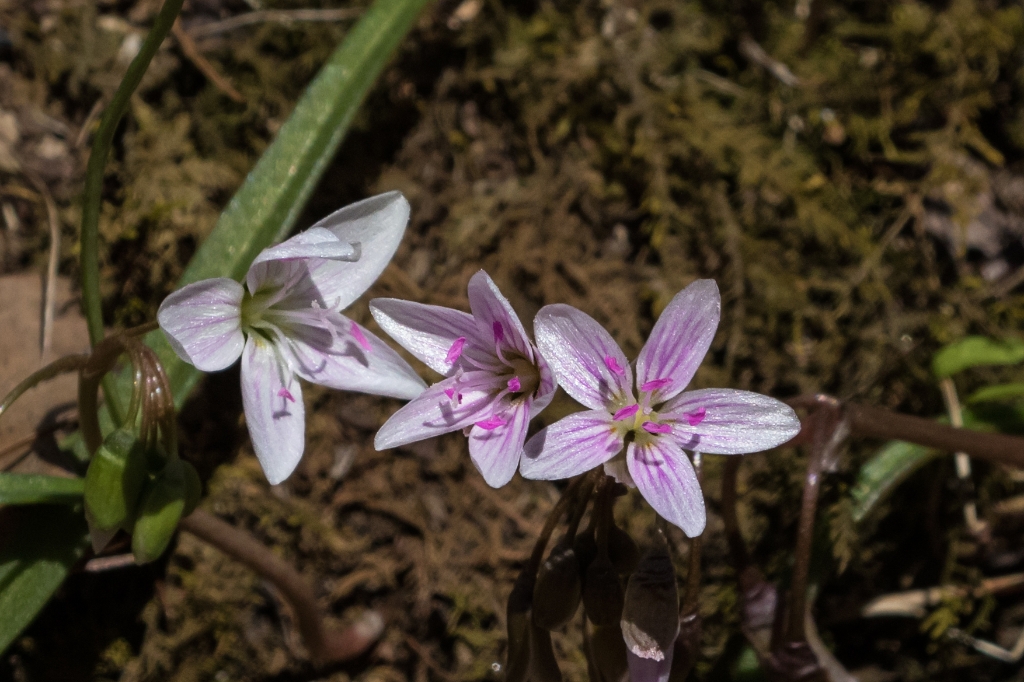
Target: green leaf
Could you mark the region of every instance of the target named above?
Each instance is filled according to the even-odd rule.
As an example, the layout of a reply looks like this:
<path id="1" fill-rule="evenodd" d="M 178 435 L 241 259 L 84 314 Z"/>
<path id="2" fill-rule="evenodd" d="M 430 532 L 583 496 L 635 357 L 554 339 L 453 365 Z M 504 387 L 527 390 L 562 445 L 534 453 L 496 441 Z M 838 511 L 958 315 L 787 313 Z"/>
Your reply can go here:
<path id="1" fill-rule="evenodd" d="M 288 234 L 347 131 L 363 99 L 395 49 L 408 31 L 428 0 L 377 0 L 354 27 L 308 87 L 275 139 L 228 205 L 211 234 L 201 246 L 178 282 L 178 287 L 207 278 L 228 277 L 241 280 L 255 256 L 264 248 Z M 195 368 L 179 360 L 159 330 L 147 336 L 146 341 L 157 353 L 167 372 L 176 404 L 179 408 L 202 375 Z"/>
<path id="2" fill-rule="evenodd" d="M 851 492 L 853 506 L 851 516 L 857 524 L 864 519 L 881 499 L 885 497 L 912 473 L 939 453 L 933 449 L 918 445 L 901 441 L 890 441 L 883 446 L 871 459 L 862 466 L 858 474 L 857 481 Z"/>
<path id="3" fill-rule="evenodd" d="M 0 652 L 4 651 L 33 620 L 67 576 L 72 565 L 80 559 L 88 545 L 86 525 L 81 511 L 69 507 L 52 505 L 40 505 L 29 507 L 6 507 L 0 511 L 0 607 Z"/>
<path id="4" fill-rule="evenodd" d="M 985 387 L 974 392 L 966 401 L 969 404 L 1010 400 L 1016 399 L 1024 397 L 1024 383 L 1011 383 Z"/>
<path id="5" fill-rule="evenodd" d="M 13 505 L 44 504 L 50 503 L 63 504 L 81 503 L 84 489 L 84 480 L 79 478 L 71 478 L 34 474 L 23 474 L 0 472 L 0 504 Z"/>
<path id="6" fill-rule="evenodd" d="M 933 359 L 933 375 L 941 380 L 969 368 L 978 366 L 1011 365 L 1024 362 L 1024 342 L 1016 339 L 999 340 L 978 336 L 971 336 L 946 346 L 937 353 Z"/>

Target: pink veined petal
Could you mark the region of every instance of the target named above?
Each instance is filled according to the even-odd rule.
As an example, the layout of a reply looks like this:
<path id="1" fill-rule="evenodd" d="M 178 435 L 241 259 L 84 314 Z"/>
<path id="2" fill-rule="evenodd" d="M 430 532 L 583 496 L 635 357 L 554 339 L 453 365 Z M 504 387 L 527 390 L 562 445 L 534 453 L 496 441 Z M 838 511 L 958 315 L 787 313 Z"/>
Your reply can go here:
<path id="1" fill-rule="evenodd" d="M 557 480 L 571 477 L 589 470 L 609 460 L 621 451 L 623 442 L 614 430 L 610 414 L 604 410 L 590 410 L 569 415 L 540 431 L 526 443 L 519 470 L 526 479 Z"/>
<path id="2" fill-rule="evenodd" d="M 655 511 L 669 522 L 681 528 L 688 537 L 695 537 L 703 531 L 706 521 L 703 495 L 692 465 L 687 455 L 666 436 L 652 438 L 643 447 L 633 442 L 628 446 L 627 459 L 628 470 L 639 491 Z"/>
<path id="3" fill-rule="evenodd" d="M 557 388 L 557 383 L 549 364 L 540 352 L 535 347 L 534 352 L 535 365 L 540 373 L 540 383 L 533 397 L 526 397 L 529 406 L 531 419 L 535 417 L 550 404 Z"/>
<path id="4" fill-rule="evenodd" d="M 719 323 L 721 303 L 717 284 L 712 280 L 697 280 L 676 295 L 662 313 L 637 359 L 637 384 L 641 385 L 651 382 L 669 379 L 670 383 L 653 388 L 651 404 L 657 404 L 669 399 L 683 391 L 690 382 L 709 349 Z"/>
<path id="5" fill-rule="evenodd" d="M 477 327 L 472 315 L 457 310 L 396 299 L 378 298 L 370 301 L 370 311 L 382 330 L 433 370 L 446 376 L 459 366 L 469 369 L 473 366 L 465 364 L 465 358 L 487 365 L 494 365 L 498 362 L 493 352 L 493 343 L 480 339 Z M 466 339 L 454 363 L 449 361 L 449 354 L 460 337 Z"/>
<path id="6" fill-rule="evenodd" d="M 281 243 L 263 250 L 254 260 L 252 265 L 274 260 L 291 260 L 317 258 L 354 262 L 360 259 L 362 249 L 361 244 L 343 241 L 328 229 L 313 227 L 292 237 Z"/>
<path id="7" fill-rule="evenodd" d="M 630 682 L 667 682 L 670 674 L 674 653 L 674 647 L 669 647 L 662 661 L 638 656 L 627 649 L 627 659 Z"/>
<path id="8" fill-rule="evenodd" d="M 607 331 L 591 317 L 573 307 L 563 304 L 547 305 L 539 311 L 534 322 L 537 344 L 541 354 L 550 364 L 557 381 L 569 395 L 590 409 L 609 409 L 615 404 L 632 402 L 633 373 L 625 356 Z M 605 358 L 612 358 L 622 373 L 612 370 Z"/>
<path id="9" fill-rule="evenodd" d="M 377 433 L 374 443 L 376 449 L 381 450 L 397 447 L 462 429 L 492 416 L 497 395 L 503 387 L 503 381 L 489 372 L 464 372 L 460 377 L 451 377 L 431 386 L 392 415 Z M 461 396 L 461 401 L 452 400 L 455 395 Z M 447 390 L 452 390 L 452 395 L 446 394 Z"/>
<path id="10" fill-rule="evenodd" d="M 241 366 L 241 386 L 246 421 L 255 453 L 269 482 L 273 485 L 282 482 L 294 471 L 304 451 L 304 408 L 300 383 L 291 376 L 291 371 L 280 364 L 280 357 L 270 342 L 256 334 L 249 337 L 244 349 Z"/>
<path id="11" fill-rule="evenodd" d="M 491 340 L 492 344 L 500 340 L 503 348 L 513 348 L 527 359 L 533 361 L 533 349 L 525 330 L 510 303 L 501 293 L 493 281 L 486 272 L 480 270 L 470 280 L 468 290 L 470 304 L 480 337 Z"/>
<path id="12" fill-rule="evenodd" d="M 157 313 L 158 322 L 172 348 L 181 359 L 206 372 L 222 370 L 234 363 L 242 353 L 245 341 L 241 328 L 240 310 L 244 292 L 242 285 L 228 278 L 217 278 L 196 282 L 172 293 L 164 299 Z"/>
<path id="13" fill-rule="evenodd" d="M 709 454 L 741 454 L 764 451 L 779 446 L 796 436 L 800 429 L 800 422 L 792 408 L 773 398 L 752 392 L 729 389 L 704 389 L 684 392 L 664 405 L 659 416 L 664 421 L 673 421 L 672 438 L 680 447 Z"/>
<path id="14" fill-rule="evenodd" d="M 353 321 L 339 315 L 335 336 L 324 335 L 320 329 L 297 326 L 293 328 L 288 349 L 296 374 L 310 382 L 332 388 L 405 399 L 414 398 L 425 390 L 426 384 L 407 363 L 394 350 L 373 334 Z M 353 328 L 360 333 L 352 333 Z"/>
<path id="15" fill-rule="evenodd" d="M 519 466 L 529 422 L 529 410 L 521 404 L 512 408 L 510 412 L 504 415 L 505 424 L 487 431 L 478 424 L 472 428 L 469 438 L 469 450 L 472 461 L 488 485 L 494 488 L 502 487 L 511 480 Z"/>
<path id="16" fill-rule="evenodd" d="M 336 310 L 344 309 L 362 295 L 377 279 L 391 260 L 403 236 L 410 214 L 409 204 L 400 192 L 392 191 L 363 200 L 340 209 L 316 223 L 312 228 L 323 228 L 332 232 L 342 243 L 360 243 L 361 255 L 357 262 L 318 260 L 310 263 L 310 278 L 321 296 Z"/>

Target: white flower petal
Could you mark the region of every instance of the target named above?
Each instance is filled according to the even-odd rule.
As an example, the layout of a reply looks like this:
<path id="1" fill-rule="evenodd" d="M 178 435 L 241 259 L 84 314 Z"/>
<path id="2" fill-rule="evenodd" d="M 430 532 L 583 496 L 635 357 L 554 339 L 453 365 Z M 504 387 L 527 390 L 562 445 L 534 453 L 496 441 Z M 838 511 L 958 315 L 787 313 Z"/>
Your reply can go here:
<path id="1" fill-rule="evenodd" d="M 572 414 L 541 430 L 526 443 L 520 466 L 520 470 L 524 478 L 547 480 L 565 479 L 587 471 L 611 459 L 622 450 L 623 442 L 613 428 L 611 415 L 605 410 L 592 410 Z"/>
<path id="2" fill-rule="evenodd" d="M 764 451 L 779 446 L 796 436 L 800 429 L 800 421 L 791 407 L 773 398 L 752 392 L 729 389 L 705 389 L 684 392 L 666 403 L 660 411 L 660 421 L 671 421 L 671 438 L 682 448 L 710 454 L 741 454 Z"/>
<path id="3" fill-rule="evenodd" d="M 242 285 L 228 278 L 217 278 L 196 282 L 174 292 L 165 298 L 157 313 L 158 322 L 172 348 L 181 359 L 206 372 L 222 370 L 234 363 L 241 354 L 245 342 L 241 327 L 240 311 L 244 292 Z"/>
<path id="4" fill-rule="evenodd" d="M 371 313 L 383 331 L 436 372 L 446 376 L 459 367 L 468 369 L 472 366 L 464 364 L 464 356 L 486 365 L 497 363 L 492 342 L 484 343 L 479 336 L 476 323 L 472 315 L 454 309 L 389 298 L 380 298 L 370 301 Z M 460 338 L 464 340 L 456 353 L 453 348 Z"/>
<path id="5" fill-rule="evenodd" d="M 695 537 L 704 531 L 706 516 L 703 495 L 692 464 L 685 452 L 667 438 L 653 438 L 646 446 L 638 446 L 636 442 L 629 444 L 627 452 L 627 463 L 630 475 L 643 496 L 655 511 L 669 522 L 681 528 L 688 537 Z"/>
<path id="6" fill-rule="evenodd" d="M 304 408 L 300 383 L 292 377 L 289 368 L 281 364 L 281 357 L 270 342 L 255 333 L 246 343 L 241 363 L 241 382 L 243 402 L 247 425 L 255 452 L 268 480 L 272 485 L 282 482 L 294 471 L 304 451 Z"/>
<path id="7" fill-rule="evenodd" d="M 501 336 L 503 348 L 513 348 L 528 360 L 533 361 L 532 345 L 527 336 L 525 330 L 513 308 L 486 272 L 479 270 L 470 280 L 468 290 L 470 306 L 477 324 L 479 334 L 493 345 Z"/>
<path id="8" fill-rule="evenodd" d="M 507 414 L 508 423 L 493 429 L 487 430 L 478 425 L 473 425 L 469 438 L 469 450 L 472 461 L 488 485 L 494 488 L 502 487 L 511 480 L 519 466 L 530 418 L 528 406 L 519 404 Z"/>

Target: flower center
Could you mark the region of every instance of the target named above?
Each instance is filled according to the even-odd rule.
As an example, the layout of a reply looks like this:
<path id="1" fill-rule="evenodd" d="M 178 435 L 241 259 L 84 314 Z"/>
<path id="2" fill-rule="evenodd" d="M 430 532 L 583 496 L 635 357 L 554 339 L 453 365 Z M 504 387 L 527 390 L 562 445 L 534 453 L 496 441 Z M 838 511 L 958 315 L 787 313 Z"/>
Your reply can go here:
<path id="1" fill-rule="evenodd" d="M 507 384 L 510 393 L 528 396 L 533 395 L 540 383 L 540 373 L 536 366 L 525 358 L 516 354 L 506 352 L 506 359 L 511 367 L 513 373 Z"/>

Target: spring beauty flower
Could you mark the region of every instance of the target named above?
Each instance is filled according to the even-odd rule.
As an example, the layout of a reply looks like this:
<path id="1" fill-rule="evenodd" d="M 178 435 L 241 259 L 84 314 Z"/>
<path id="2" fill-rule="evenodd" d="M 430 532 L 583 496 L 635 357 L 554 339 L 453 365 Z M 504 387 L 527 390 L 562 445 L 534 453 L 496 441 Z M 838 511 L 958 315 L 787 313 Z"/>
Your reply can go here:
<path id="1" fill-rule="evenodd" d="M 604 463 L 606 472 L 637 488 L 656 512 L 694 538 L 703 531 L 706 519 L 702 493 L 686 450 L 710 454 L 743 454 L 769 449 L 788 441 L 798 433 L 800 424 L 793 410 L 780 401 L 756 393 L 727 389 L 685 390 L 709 348 L 720 320 L 720 294 L 714 280 L 698 280 L 677 294 L 662 313 L 636 361 L 636 375 L 615 341 L 592 317 L 563 303 L 542 308 L 534 321 L 538 346 L 565 392 L 590 410 L 570 415 L 537 433 L 526 445 L 520 473 L 527 478 L 551 480 L 572 477 Z"/>
<path id="2" fill-rule="evenodd" d="M 491 487 L 500 487 L 510 481 L 519 465 L 529 420 L 549 404 L 557 387 L 547 364 L 530 339 L 510 304 L 484 270 L 478 272 L 471 278 L 468 289 L 472 314 L 442 307 L 392 299 L 375 299 L 369 303 L 373 316 L 383 330 L 425 364 L 445 377 L 395 413 L 380 429 L 374 443 L 379 451 L 466 428 L 472 461 Z"/>
<path id="3" fill-rule="evenodd" d="M 304 407 L 298 378 L 332 388 L 409 399 L 420 394 L 426 385 L 397 353 L 363 327 L 339 313 L 368 289 L 390 261 L 403 235 L 409 216 L 409 204 L 399 192 L 388 192 L 342 208 L 301 233 L 260 253 L 249 268 L 244 285 L 229 278 L 209 279 L 190 284 L 168 296 L 158 309 L 158 323 L 178 357 L 205 372 L 223 370 L 241 357 L 241 383 L 245 415 L 254 450 L 271 485 L 279 483 L 292 473 L 304 451 Z"/>

